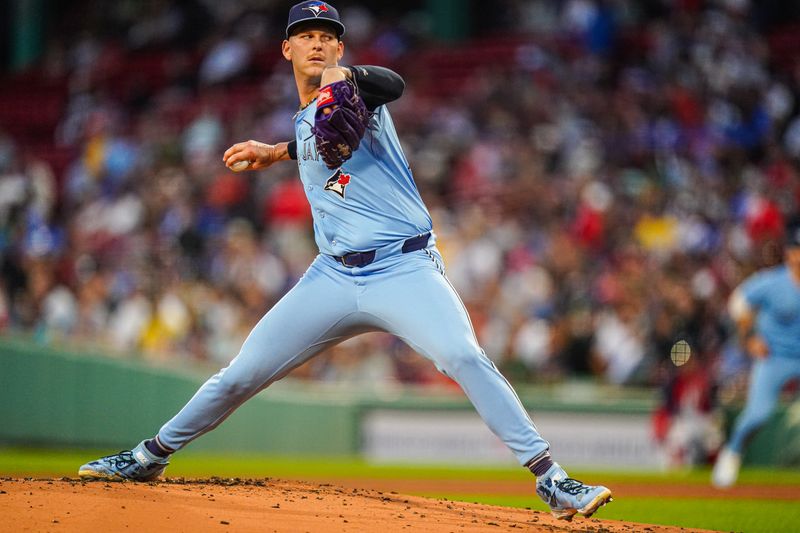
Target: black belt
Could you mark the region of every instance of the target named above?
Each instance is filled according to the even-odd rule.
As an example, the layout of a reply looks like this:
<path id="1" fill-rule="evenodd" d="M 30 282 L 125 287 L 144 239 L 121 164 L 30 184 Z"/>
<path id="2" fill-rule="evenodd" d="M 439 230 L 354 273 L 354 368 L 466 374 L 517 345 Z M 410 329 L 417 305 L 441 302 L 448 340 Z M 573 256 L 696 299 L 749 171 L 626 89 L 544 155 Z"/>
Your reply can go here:
<path id="1" fill-rule="evenodd" d="M 376 249 L 370 251 L 349 253 L 342 256 L 331 256 L 339 263 L 346 267 L 363 267 L 368 265 L 374 261 L 376 256 Z M 400 252 L 407 253 L 423 249 L 427 246 L 431 234 L 428 233 L 410 238 L 404 242 Z"/>

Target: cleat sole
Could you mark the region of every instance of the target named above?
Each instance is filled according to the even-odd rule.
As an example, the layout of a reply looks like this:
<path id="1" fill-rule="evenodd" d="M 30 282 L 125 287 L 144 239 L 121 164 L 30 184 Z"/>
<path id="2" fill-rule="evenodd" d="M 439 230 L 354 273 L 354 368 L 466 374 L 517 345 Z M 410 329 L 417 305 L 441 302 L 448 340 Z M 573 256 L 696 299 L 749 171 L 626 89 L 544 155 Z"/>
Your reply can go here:
<path id="1" fill-rule="evenodd" d="M 551 510 L 551 513 L 556 519 L 571 522 L 574 516 L 578 511 L 575 509 Z"/>
<path id="2" fill-rule="evenodd" d="M 92 470 L 79 470 L 78 474 L 81 479 L 89 481 L 93 480 L 116 481 L 125 481 L 125 479 L 117 475 L 103 473 Z"/>
<path id="3" fill-rule="evenodd" d="M 610 490 L 606 489 L 592 500 L 589 504 L 576 512 L 587 518 L 591 517 L 600 507 L 604 506 L 612 501 L 612 494 Z"/>
<path id="4" fill-rule="evenodd" d="M 138 479 L 125 478 L 117 474 L 108 474 L 99 472 L 92 470 L 79 470 L 78 474 L 81 479 L 85 481 L 98 481 L 129 482 L 127 481 L 136 482 L 149 482 L 156 481 L 161 477 L 161 472 L 157 473 L 157 474 L 146 478 Z"/>

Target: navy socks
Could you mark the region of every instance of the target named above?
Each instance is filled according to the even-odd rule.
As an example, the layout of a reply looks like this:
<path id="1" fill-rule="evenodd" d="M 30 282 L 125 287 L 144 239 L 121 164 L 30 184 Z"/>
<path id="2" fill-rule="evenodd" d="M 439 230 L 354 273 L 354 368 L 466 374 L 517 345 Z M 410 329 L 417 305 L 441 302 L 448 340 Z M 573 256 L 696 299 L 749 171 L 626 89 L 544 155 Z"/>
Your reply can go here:
<path id="1" fill-rule="evenodd" d="M 554 463 L 548 451 L 545 451 L 535 457 L 525 465 L 535 476 L 539 477 L 543 475 L 552 467 Z"/>
<path id="2" fill-rule="evenodd" d="M 168 457 L 175 450 L 169 450 L 164 447 L 160 443 L 157 436 L 152 439 L 145 441 L 145 448 L 153 454 L 159 457 L 164 458 Z"/>

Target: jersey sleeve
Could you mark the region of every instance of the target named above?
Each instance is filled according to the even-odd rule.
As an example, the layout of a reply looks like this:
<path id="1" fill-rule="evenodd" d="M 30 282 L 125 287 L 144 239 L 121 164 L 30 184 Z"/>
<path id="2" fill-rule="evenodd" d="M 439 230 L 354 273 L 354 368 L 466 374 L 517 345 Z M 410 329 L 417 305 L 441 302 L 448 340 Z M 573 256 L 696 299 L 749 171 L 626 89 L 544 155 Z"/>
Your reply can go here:
<path id="1" fill-rule="evenodd" d="M 366 106 L 370 111 L 374 111 L 380 106 L 398 99 L 404 93 L 405 83 L 401 76 L 388 68 L 376 66 L 350 66 L 349 68 Z"/>
<path id="2" fill-rule="evenodd" d="M 769 272 L 759 272 L 749 277 L 740 287 L 741 293 L 744 297 L 747 303 L 751 308 L 756 309 L 762 308 L 765 304 L 767 300 L 767 295 L 771 277 Z"/>

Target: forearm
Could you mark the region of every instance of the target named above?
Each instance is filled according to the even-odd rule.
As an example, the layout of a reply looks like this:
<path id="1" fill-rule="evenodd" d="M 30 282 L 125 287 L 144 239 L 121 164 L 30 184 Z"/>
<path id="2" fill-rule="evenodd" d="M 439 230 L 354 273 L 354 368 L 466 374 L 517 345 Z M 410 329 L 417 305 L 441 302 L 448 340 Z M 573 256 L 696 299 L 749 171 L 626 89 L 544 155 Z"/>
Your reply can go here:
<path id="1" fill-rule="evenodd" d="M 253 140 L 237 143 L 227 149 L 223 155 L 223 161 L 227 167 L 236 172 L 247 170 L 256 170 L 265 169 L 276 162 L 285 160 L 296 159 L 296 141 L 282 142 L 272 145 Z"/>
<path id="2" fill-rule="evenodd" d="M 277 143 L 271 147 L 272 152 L 270 158 L 270 163 L 281 161 L 296 160 L 297 156 L 296 140 L 292 140 L 290 141 Z"/>
<path id="3" fill-rule="evenodd" d="M 276 162 L 296 159 L 296 141 L 290 141 L 277 143 L 273 145 L 259 143 L 261 146 L 261 150 L 256 150 L 256 155 L 255 159 L 251 159 L 253 169 L 265 168 Z M 294 152 L 295 157 L 291 157 Z"/>
<path id="4" fill-rule="evenodd" d="M 747 354 L 757 358 L 762 358 L 767 356 L 769 352 L 769 346 L 765 341 L 758 333 L 755 328 L 756 316 L 757 311 L 752 309 L 738 290 L 732 296 L 729 306 L 729 311 L 735 322 L 739 342 Z"/>
<path id="5" fill-rule="evenodd" d="M 754 322 L 754 313 L 743 292 L 740 288 L 736 288 L 729 297 L 728 306 L 728 312 L 730 316 L 734 321 L 739 338 L 743 340 L 752 333 Z"/>
<path id="6" fill-rule="evenodd" d="M 275 156 L 275 161 L 284 161 L 294 159 L 297 157 L 291 157 L 293 151 L 296 155 L 296 141 L 291 141 L 287 142 L 276 143 L 274 150 Z M 295 149 L 293 150 L 289 145 L 293 144 Z"/>
<path id="7" fill-rule="evenodd" d="M 321 86 L 351 78 L 358 87 L 365 104 L 371 112 L 380 106 L 395 100 L 402 96 L 405 86 L 403 79 L 395 72 L 387 68 L 375 66 L 354 66 L 348 67 L 337 66 L 325 68 L 321 80 Z"/>
<path id="8" fill-rule="evenodd" d="M 402 96 L 405 88 L 405 83 L 401 76 L 393 71 L 387 68 L 376 66 L 353 66 L 351 69 L 354 79 L 360 90 L 368 109 L 373 110 L 378 107 L 398 99 Z"/>

